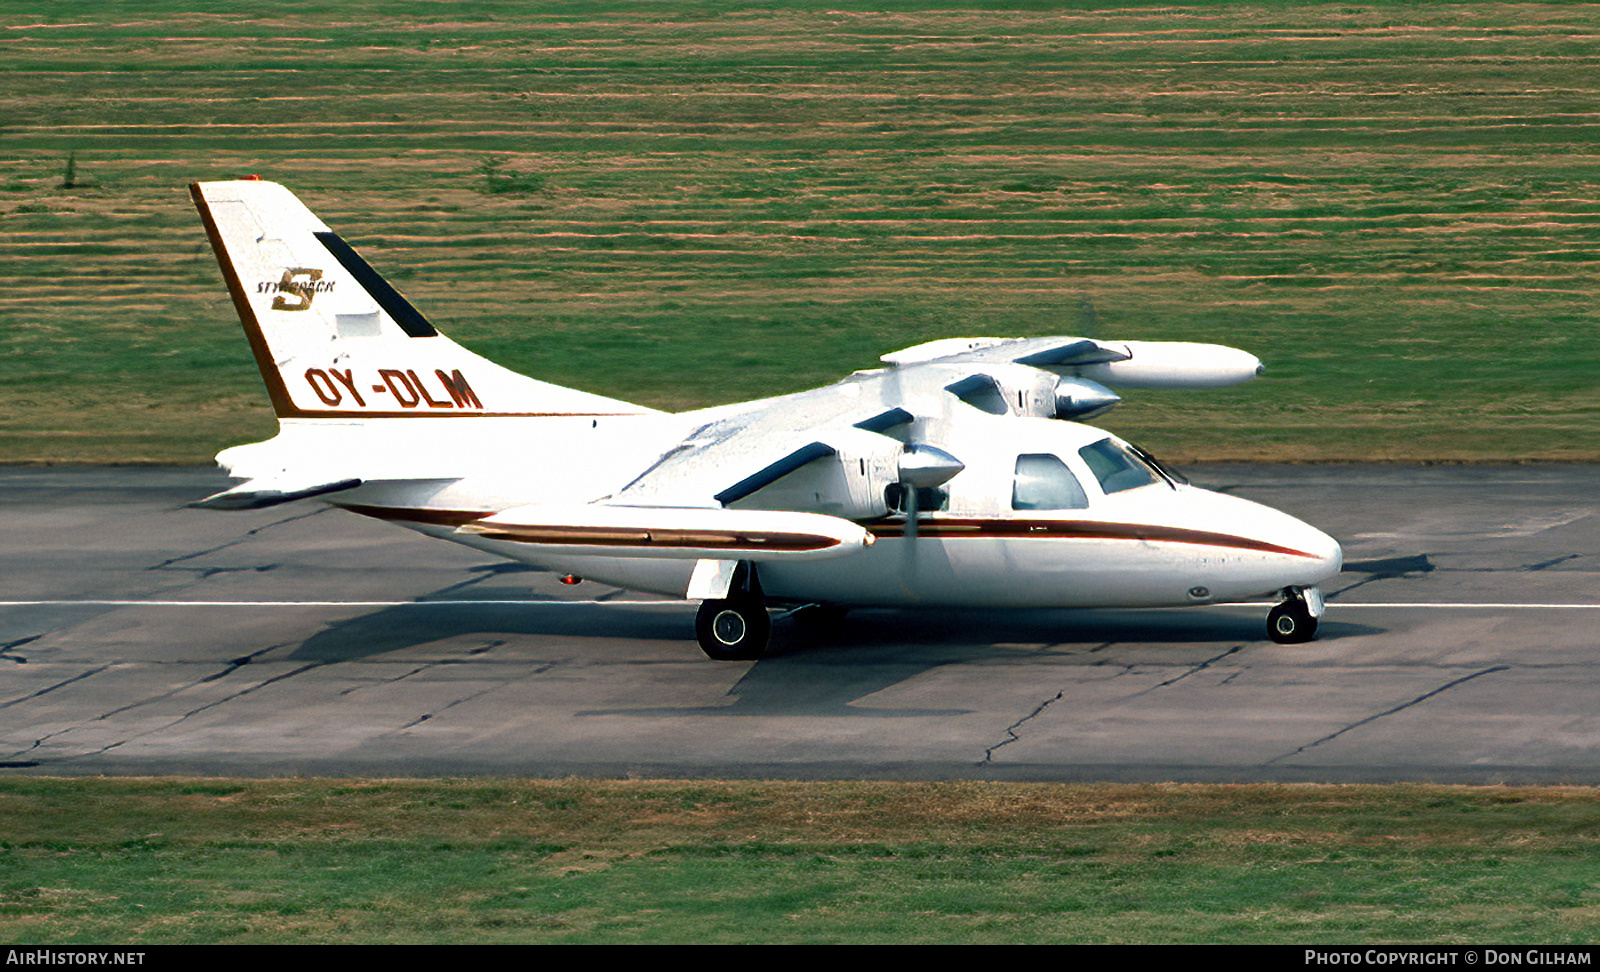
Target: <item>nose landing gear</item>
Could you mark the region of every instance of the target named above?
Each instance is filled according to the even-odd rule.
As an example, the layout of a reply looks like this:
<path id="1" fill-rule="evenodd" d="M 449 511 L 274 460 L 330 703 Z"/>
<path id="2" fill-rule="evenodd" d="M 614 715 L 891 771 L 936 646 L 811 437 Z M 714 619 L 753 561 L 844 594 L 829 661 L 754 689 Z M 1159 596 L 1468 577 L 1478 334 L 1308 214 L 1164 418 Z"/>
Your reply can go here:
<path id="1" fill-rule="evenodd" d="M 1304 588 L 1288 587 L 1282 591 L 1283 600 L 1270 611 L 1267 620 L 1268 632 L 1273 641 L 1282 644 L 1296 644 L 1308 642 L 1314 638 L 1324 606 L 1320 590 L 1315 587 Z"/>

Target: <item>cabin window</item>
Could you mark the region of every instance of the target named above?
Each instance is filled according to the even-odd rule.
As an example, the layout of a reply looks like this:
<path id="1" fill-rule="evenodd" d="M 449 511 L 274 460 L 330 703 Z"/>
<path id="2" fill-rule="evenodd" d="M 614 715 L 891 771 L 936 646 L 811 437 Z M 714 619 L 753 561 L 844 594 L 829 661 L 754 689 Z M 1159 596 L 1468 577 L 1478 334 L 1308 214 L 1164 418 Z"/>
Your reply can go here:
<path id="1" fill-rule="evenodd" d="M 1013 510 L 1037 510 L 1080 509 L 1088 507 L 1087 496 L 1077 479 L 1059 457 L 1049 454 L 1020 455 L 1016 463 L 1012 503 Z"/>
<path id="2" fill-rule="evenodd" d="M 1136 457 L 1108 438 L 1080 449 L 1079 454 L 1097 479 L 1104 493 L 1109 494 L 1152 484 L 1158 481 L 1156 473 Z"/>

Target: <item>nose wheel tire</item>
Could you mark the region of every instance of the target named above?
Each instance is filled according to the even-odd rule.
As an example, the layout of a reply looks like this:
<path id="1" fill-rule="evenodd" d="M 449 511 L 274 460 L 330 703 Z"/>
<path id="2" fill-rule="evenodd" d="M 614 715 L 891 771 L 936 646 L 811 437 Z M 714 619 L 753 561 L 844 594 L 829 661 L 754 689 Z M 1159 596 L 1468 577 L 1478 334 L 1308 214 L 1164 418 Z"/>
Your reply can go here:
<path id="1" fill-rule="evenodd" d="M 702 602 L 696 617 L 696 634 L 698 643 L 708 657 L 718 660 L 750 660 L 760 657 L 767 646 L 770 634 L 770 619 L 763 604 L 755 598 L 736 598 L 732 599 L 708 599 Z"/>
<path id="2" fill-rule="evenodd" d="M 1269 613 L 1267 621 L 1269 635 L 1273 641 L 1282 644 L 1299 644 L 1308 642 L 1314 638 L 1319 620 L 1311 615 L 1309 608 L 1303 599 L 1295 597 L 1278 604 Z"/>

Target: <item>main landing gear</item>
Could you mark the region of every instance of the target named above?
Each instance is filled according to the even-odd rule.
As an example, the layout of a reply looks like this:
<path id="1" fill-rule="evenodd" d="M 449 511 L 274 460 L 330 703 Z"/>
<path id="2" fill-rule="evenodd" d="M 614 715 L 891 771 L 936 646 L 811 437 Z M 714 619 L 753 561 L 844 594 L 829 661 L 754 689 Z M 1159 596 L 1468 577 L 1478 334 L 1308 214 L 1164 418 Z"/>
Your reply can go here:
<path id="1" fill-rule="evenodd" d="M 696 616 L 696 634 L 699 645 L 708 657 L 717 660 L 751 660 L 761 656 L 768 644 L 771 624 L 766 608 L 758 596 L 740 595 L 724 599 L 707 599 L 702 602 Z"/>
<path id="2" fill-rule="evenodd" d="M 1308 642 L 1314 638 L 1318 627 L 1318 620 L 1323 611 L 1323 603 L 1320 591 L 1317 587 L 1306 588 L 1289 587 L 1282 590 L 1283 600 L 1270 611 L 1267 620 L 1268 632 L 1273 641 L 1282 644 L 1298 644 Z"/>
<path id="3" fill-rule="evenodd" d="M 752 660 L 760 657 L 768 646 L 771 624 L 754 565 L 743 561 L 734 567 L 730 575 L 724 574 L 720 583 L 709 585 L 705 592 L 722 595 L 703 599 L 696 615 L 696 634 L 698 643 L 707 656 L 716 660 Z M 691 589 L 697 585 L 691 580 Z"/>

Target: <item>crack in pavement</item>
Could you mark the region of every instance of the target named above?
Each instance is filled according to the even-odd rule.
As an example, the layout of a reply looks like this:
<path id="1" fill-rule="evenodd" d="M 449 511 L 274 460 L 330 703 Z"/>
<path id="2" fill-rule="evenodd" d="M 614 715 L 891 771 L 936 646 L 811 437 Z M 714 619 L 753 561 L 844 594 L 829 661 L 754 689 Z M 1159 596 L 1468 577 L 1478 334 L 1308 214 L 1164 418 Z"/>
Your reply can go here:
<path id="1" fill-rule="evenodd" d="M 160 694 L 123 705 L 103 713 L 90 720 L 41 736 L 25 749 L 11 753 L 13 759 L 35 751 L 47 743 L 95 722 L 101 722 L 128 711 L 169 699 L 192 687 L 217 680 L 235 671 L 255 658 L 287 645 L 275 645 L 231 661 L 222 671 L 195 680 Z M 108 744 L 97 749 L 47 759 L 41 762 L 56 762 L 102 754 L 139 738 L 164 731 L 208 709 L 240 698 L 266 686 L 326 663 L 316 662 L 264 680 L 225 697 L 194 708 L 167 722 Z M 49 691 L 113 666 L 107 665 L 93 672 L 83 674 L 42 691 Z M 39 765 L 40 761 L 33 761 L 27 765 Z"/>
<path id="2" fill-rule="evenodd" d="M 289 647 L 292 643 L 287 642 L 267 647 L 232 660 L 221 670 L 205 677 L 192 684 L 203 684 L 224 678 L 240 668 L 251 663 L 256 659 L 277 649 Z"/>
<path id="3" fill-rule="evenodd" d="M 455 699 L 436 711 L 425 713 L 397 728 L 394 732 L 404 732 L 436 717 L 460 705 L 477 699 L 505 687 L 505 684 L 490 684 L 474 693 Z M 556 663 L 550 662 L 535 669 L 531 674 L 540 675 L 555 667 Z M 444 664 L 457 664 L 456 660 L 443 663 Z M 488 651 L 487 646 L 477 651 Z M 496 646 L 507 642 L 497 642 Z"/>
<path id="4" fill-rule="evenodd" d="M 1453 680 L 1409 701 L 1393 707 L 1383 712 L 1373 714 L 1312 742 L 1265 761 L 1262 765 L 1267 765 L 1293 757 L 1370 723 L 1413 707 L 1435 696 L 1482 676 L 1510 670 L 1510 665 L 1496 665 Z"/>
<path id="5" fill-rule="evenodd" d="M 1215 663 L 1227 658 L 1245 649 L 1246 645 L 1239 644 L 1190 668 L 1178 676 L 1159 683 L 1155 686 L 1145 691 L 1153 691 L 1158 688 L 1167 687 L 1209 668 Z"/>
<path id="6" fill-rule="evenodd" d="M 28 659 L 20 655 L 14 655 L 9 653 L 14 649 L 30 643 L 44 637 L 40 634 L 17 639 L 0 646 L 0 657 L 18 664 L 27 664 Z"/>
<path id="7" fill-rule="evenodd" d="M 1565 555 L 1546 561 L 1540 562 L 1522 567 L 1521 569 L 1526 572 L 1537 572 L 1567 561 L 1576 559 L 1580 559 L 1582 555 L 1574 553 Z"/>
<path id="8" fill-rule="evenodd" d="M 108 664 L 97 667 L 15 699 L 0 703 L 0 710 L 28 701 L 33 700 L 77 682 L 94 676 L 112 667 L 112 665 Z"/>
<path id="9" fill-rule="evenodd" d="M 222 670 L 200 678 L 162 693 L 132 702 L 105 712 L 95 717 L 91 722 L 99 722 L 132 710 L 169 699 L 195 686 L 215 681 L 227 676 L 256 658 L 283 647 L 288 647 L 288 642 L 264 648 L 245 656 L 230 661 Z M 75 726 L 46 735 L 35 742 L 35 748 L 41 743 L 79 728 Z"/>
<path id="10" fill-rule="evenodd" d="M 991 763 L 995 752 L 999 749 L 1021 739 L 1016 730 L 1024 724 L 1039 716 L 1051 704 L 1062 699 L 1064 695 L 1064 690 L 1058 692 L 1051 698 L 1041 703 L 1030 713 L 1007 728 L 1006 733 L 1008 738 L 986 749 L 984 756 L 976 765 L 983 766 Z"/>
<path id="11" fill-rule="evenodd" d="M 213 554 L 243 543 L 268 530 L 327 512 L 333 507 L 321 507 L 251 529 L 239 536 L 207 549 L 167 559 L 143 569 L 150 571 L 169 569 L 190 572 L 199 572 L 203 578 L 219 573 L 251 571 L 264 571 L 274 569 L 277 565 L 246 567 L 185 567 L 175 566 L 184 561 Z"/>
<path id="12" fill-rule="evenodd" d="M 1064 690 L 1041 703 L 1031 713 L 1006 728 L 1006 738 L 985 750 L 984 757 L 974 765 L 990 765 L 997 750 L 1020 740 L 1019 729 L 1025 724 L 1041 715 L 1048 706 L 1064 698 Z M 1180 674 L 1128 696 L 1131 699 L 1164 687 L 1168 687 L 1209 668 L 1214 664 L 1245 649 L 1248 645 L 1240 644 L 1190 667 Z M 1115 677 L 1134 673 L 1141 665 L 1124 663 L 1124 670 Z M 1110 666 L 1116 663 L 1102 661 L 1095 663 L 1094 667 Z M 1110 643 L 1099 647 L 1108 647 Z M 1237 676 L 1229 676 L 1229 680 Z"/>
<path id="13" fill-rule="evenodd" d="M 338 693 L 340 697 L 346 697 L 361 691 L 384 685 L 392 685 L 434 668 L 465 664 L 467 659 L 455 658 L 444 658 L 419 664 L 404 673 L 376 682 L 356 685 L 342 690 Z M 510 643 L 503 639 L 496 639 L 465 651 L 466 656 L 477 656 L 485 654 Z M 538 669 L 536 673 L 546 669 Z"/>
<path id="14" fill-rule="evenodd" d="M 1203 660 L 1197 664 L 1191 666 L 1181 673 L 1149 687 L 1133 693 L 1126 698 L 1134 699 L 1162 688 L 1169 687 L 1181 681 L 1208 669 L 1216 663 L 1244 650 L 1248 646 L 1244 644 L 1238 644 L 1217 655 Z M 1130 670 L 1135 666 L 1130 666 Z"/>
<path id="15" fill-rule="evenodd" d="M 397 728 L 395 732 L 404 732 L 450 710 L 455 707 L 474 700 L 497 690 L 501 685 L 489 685 L 478 691 L 463 697 L 453 700 L 435 712 L 425 713 Z"/>
<path id="16" fill-rule="evenodd" d="M 397 676 L 385 679 L 377 683 L 356 685 L 342 690 L 338 693 L 340 697 L 345 697 L 378 685 L 391 685 L 409 678 L 436 666 L 440 663 L 433 662 L 419 665 Z"/>
<path id="17" fill-rule="evenodd" d="M 165 731 L 203 712 L 239 699 L 276 683 L 324 666 L 327 662 L 313 662 L 265 680 L 222 698 L 203 704 L 163 724 L 118 740 L 93 750 L 62 757 L 52 762 L 64 761 L 91 756 L 101 755 L 141 738 Z"/>

